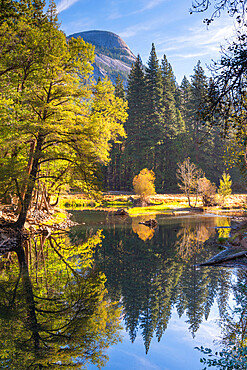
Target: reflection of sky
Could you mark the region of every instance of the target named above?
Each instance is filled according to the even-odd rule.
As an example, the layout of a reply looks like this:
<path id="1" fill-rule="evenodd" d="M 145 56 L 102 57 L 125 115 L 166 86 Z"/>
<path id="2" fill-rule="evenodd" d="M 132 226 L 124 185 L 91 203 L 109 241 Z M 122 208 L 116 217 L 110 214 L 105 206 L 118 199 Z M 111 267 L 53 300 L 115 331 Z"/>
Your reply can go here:
<path id="1" fill-rule="evenodd" d="M 199 370 L 203 368 L 199 358 L 204 356 L 198 351 L 193 348 L 199 346 L 214 348 L 213 342 L 219 338 L 220 333 L 220 329 L 217 323 L 218 313 L 217 303 L 212 306 L 208 320 L 203 322 L 198 330 L 194 339 L 188 330 L 189 324 L 186 323 L 187 318 L 184 314 L 180 319 L 174 309 L 167 328 L 159 343 L 156 337 L 153 337 L 151 343 L 148 354 L 146 355 L 142 337 L 139 332 L 133 345 L 129 338 L 128 333 L 124 333 L 123 342 L 110 348 L 108 352 L 109 360 L 104 369 L 121 370 Z M 88 369 L 95 369 L 96 367 L 88 365 Z"/>

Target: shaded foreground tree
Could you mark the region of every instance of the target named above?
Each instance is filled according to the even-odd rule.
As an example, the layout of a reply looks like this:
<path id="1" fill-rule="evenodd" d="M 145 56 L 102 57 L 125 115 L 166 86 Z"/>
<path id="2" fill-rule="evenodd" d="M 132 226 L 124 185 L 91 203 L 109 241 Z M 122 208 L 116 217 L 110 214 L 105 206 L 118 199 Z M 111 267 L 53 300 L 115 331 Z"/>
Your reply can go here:
<path id="1" fill-rule="evenodd" d="M 246 7 L 247 1 L 245 0 L 198 0 L 200 1 L 196 0 L 192 2 L 192 6 L 190 10 L 190 13 L 197 12 L 203 12 L 209 9 L 211 9 L 213 4 L 214 4 L 214 8 L 213 13 L 212 13 L 210 18 L 207 18 L 203 21 L 208 25 L 216 18 L 220 16 L 222 12 L 226 10 L 229 15 L 233 17 L 236 17 L 239 23 L 243 17 L 244 19 L 244 17 L 246 13 Z"/>
<path id="2" fill-rule="evenodd" d="M 222 11 L 226 9 L 229 15 L 235 17 L 238 23 L 234 40 L 228 43 L 226 47 L 221 47 L 221 55 L 220 59 L 212 64 L 210 68 L 213 75 L 213 80 L 210 88 L 208 105 L 204 107 L 204 119 L 210 121 L 212 126 L 218 126 L 221 128 L 225 138 L 229 138 L 234 144 L 231 149 L 232 156 L 230 159 L 234 164 L 238 161 L 246 172 L 247 165 L 247 144 L 246 117 L 247 119 L 246 92 L 247 85 L 246 76 L 247 44 L 245 15 L 247 0 L 216 0 L 213 2 L 207 0 L 201 1 L 194 1 L 192 7 L 192 11 L 198 11 L 202 12 L 208 9 L 214 3 L 215 10 L 210 19 L 205 20 L 208 25 L 215 17 L 220 16 Z"/>
<path id="3" fill-rule="evenodd" d="M 0 181 L 3 195 L 9 192 L 18 196 L 21 205 L 16 227 L 23 228 L 32 199 L 33 192 L 38 181 L 46 184 L 61 185 L 65 183 L 79 187 L 86 192 L 96 185 L 96 174 L 100 163 L 107 163 L 110 147 L 110 141 L 116 139 L 118 135 L 125 136 L 122 124 L 127 118 L 126 105 L 121 99 L 114 96 L 114 89 L 110 82 L 106 80 L 95 85 L 91 81 L 93 54 L 93 47 L 80 39 L 72 39 L 68 41 L 57 24 L 55 4 L 51 3 L 46 13 L 41 12 L 37 20 L 33 21 L 36 6 L 28 2 L 26 12 L 20 11 L 18 21 L 0 23 L 0 90 L 1 94 L 0 105 L 0 134 L 1 162 Z M 45 4 L 41 4 L 42 11 Z"/>

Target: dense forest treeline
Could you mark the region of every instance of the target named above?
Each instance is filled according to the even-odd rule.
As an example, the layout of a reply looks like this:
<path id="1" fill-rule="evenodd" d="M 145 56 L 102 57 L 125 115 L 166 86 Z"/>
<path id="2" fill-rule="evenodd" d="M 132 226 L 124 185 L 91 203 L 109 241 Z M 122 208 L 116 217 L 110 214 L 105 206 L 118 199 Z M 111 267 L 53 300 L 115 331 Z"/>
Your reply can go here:
<path id="1" fill-rule="evenodd" d="M 152 169 L 156 177 L 155 185 L 158 192 L 178 192 L 176 173 L 178 163 L 189 157 L 205 174 L 207 178 L 218 185 L 219 179 L 224 171 L 228 170 L 232 177 L 235 192 L 243 190 L 240 184 L 240 172 L 238 168 L 227 169 L 226 164 L 227 149 L 230 145 L 230 140 L 223 137 L 217 125 L 212 125 L 204 119 L 202 114 L 205 110 L 212 94 L 212 80 L 207 77 L 199 60 L 189 81 L 185 75 L 180 85 L 177 84 L 172 68 L 165 55 L 159 64 L 154 45 L 153 43 L 147 66 L 143 66 L 139 54 L 129 74 L 127 91 L 125 91 L 120 77 L 116 78 L 115 89 L 115 95 L 128 101 L 128 119 L 124 125 L 127 136 L 126 140 L 113 144 L 111 155 L 111 161 L 105 169 L 104 182 L 105 188 L 109 190 L 131 190 L 133 178 L 144 168 Z"/>

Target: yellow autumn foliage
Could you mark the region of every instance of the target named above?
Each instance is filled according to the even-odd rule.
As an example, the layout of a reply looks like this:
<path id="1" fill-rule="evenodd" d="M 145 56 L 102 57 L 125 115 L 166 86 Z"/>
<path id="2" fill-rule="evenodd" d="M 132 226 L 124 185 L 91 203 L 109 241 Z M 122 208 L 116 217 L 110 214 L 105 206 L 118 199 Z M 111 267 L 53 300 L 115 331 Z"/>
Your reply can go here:
<path id="1" fill-rule="evenodd" d="M 144 199 L 148 196 L 156 194 L 155 189 L 154 180 L 155 182 L 155 175 L 153 171 L 146 168 L 144 168 L 139 174 L 134 177 L 133 182 L 134 192 L 138 195 L 143 199 Z"/>

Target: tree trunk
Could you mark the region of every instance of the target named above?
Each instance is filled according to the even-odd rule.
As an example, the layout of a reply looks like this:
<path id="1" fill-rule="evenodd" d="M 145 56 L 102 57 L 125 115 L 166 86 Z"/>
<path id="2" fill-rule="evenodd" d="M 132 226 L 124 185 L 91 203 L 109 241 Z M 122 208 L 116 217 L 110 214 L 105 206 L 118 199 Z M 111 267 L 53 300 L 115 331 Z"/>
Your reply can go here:
<path id="1" fill-rule="evenodd" d="M 31 172 L 33 160 L 33 156 L 35 147 L 35 140 L 32 140 L 30 146 L 30 151 L 28 163 L 27 168 L 27 180 L 29 177 Z M 22 198 L 22 200 L 24 199 L 27 186 L 27 185 L 24 181 L 24 183 L 21 190 L 21 195 L 20 193 L 21 198 L 18 202 L 17 214 L 20 214 L 22 206 L 22 202 L 21 200 Z"/>
<path id="2" fill-rule="evenodd" d="M 41 151 L 42 145 L 44 140 L 44 136 L 40 134 L 39 133 L 37 140 L 33 160 L 31 167 L 30 175 L 28 179 L 26 190 L 23 200 L 23 204 L 18 218 L 15 224 L 16 228 L 22 229 L 24 226 L 26 219 L 28 210 L 31 203 L 32 195 L 36 180 L 37 176 L 39 162 Z"/>
<path id="3" fill-rule="evenodd" d="M 39 327 L 36 314 L 35 303 L 32 284 L 29 275 L 28 267 L 26 263 L 26 258 L 24 250 L 22 245 L 20 244 L 16 251 L 17 253 L 23 285 L 24 295 L 26 299 L 27 315 L 28 328 L 32 333 L 32 338 L 34 342 L 35 353 L 39 349 L 40 345 Z"/>

